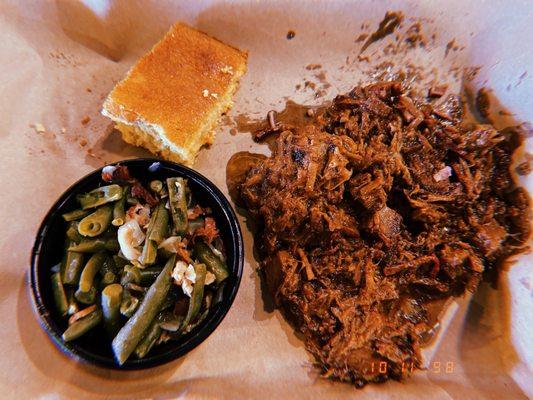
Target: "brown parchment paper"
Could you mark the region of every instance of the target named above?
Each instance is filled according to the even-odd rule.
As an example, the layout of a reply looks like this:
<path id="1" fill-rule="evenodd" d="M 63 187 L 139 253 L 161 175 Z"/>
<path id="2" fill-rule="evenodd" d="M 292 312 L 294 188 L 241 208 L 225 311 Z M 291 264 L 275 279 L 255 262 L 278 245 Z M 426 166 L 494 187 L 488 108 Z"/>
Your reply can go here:
<path id="1" fill-rule="evenodd" d="M 356 61 L 361 43 L 355 43 L 363 24 L 369 24 L 368 32 L 375 28 L 387 10 L 401 10 L 409 17 L 426 18 L 436 36 L 430 52 L 420 52 L 417 61 L 447 71 L 451 64 L 482 67 L 472 87 L 488 86 L 497 100 L 495 111 L 504 108 L 514 114 L 497 117 L 498 124 L 532 120 L 532 9 L 528 1 L 483 2 L 462 0 L 440 1 L 216 1 L 58 0 L 54 1 L 4 0 L 0 4 L 0 140 L 1 224 L 0 245 L 0 397 L 8 399 L 118 398 L 303 399 L 309 398 L 414 399 L 480 399 L 525 398 L 533 396 L 533 325 L 532 256 L 524 256 L 502 276 L 497 289 L 484 284 L 472 298 L 460 299 L 438 344 L 428 353 L 428 371 L 418 371 L 406 383 L 390 382 L 357 390 L 350 386 L 319 379 L 304 348 L 284 319 L 263 299 L 252 248 L 253 242 L 243 216 L 239 216 L 245 237 L 246 262 L 241 286 L 233 307 L 218 329 L 199 347 L 181 359 L 151 370 L 132 372 L 109 371 L 75 362 L 59 352 L 41 329 L 32 310 L 27 285 L 30 252 L 37 227 L 52 203 L 73 181 L 105 163 L 148 154 L 123 143 L 99 111 L 104 97 L 140 55 L 149 49 L 175 20 L 182 20 L 221 39 L 249 51 L 249 72 L 244 78 L 228 122 L 220 127 L 214 145 L 201 153 L 195 168 L 216 183 L 226 195 L 225 166 L 232 153 L 245 150 L 267 153 L 268 147 L 254 143 L 248 134 L 229 134 L 238 115 L 261 116 L 271 109 L 283 109 L 284 95 L 307 105 L 325 100 L 365 79 L 363 62 Z M 315 99 L 313 91 L 295 90 L 296 85 L 314 77 L 304 66 L 319 62 L 328 79 L 321 99 Z M 445 47 L 452 38 L 463 48 L 444 57 Z M 462 84 L 460 75 L 449 84 L 458 91 Z M 452 373 L 443 372 L 446 363 L 453 363 Z M 285 38 L 291 28 L 296 34 L 292 41 Z M 532 177 L 521 178 L 531 190 Z M 379 48 L 379 42 L 368 49 L 370 54 Z"/>

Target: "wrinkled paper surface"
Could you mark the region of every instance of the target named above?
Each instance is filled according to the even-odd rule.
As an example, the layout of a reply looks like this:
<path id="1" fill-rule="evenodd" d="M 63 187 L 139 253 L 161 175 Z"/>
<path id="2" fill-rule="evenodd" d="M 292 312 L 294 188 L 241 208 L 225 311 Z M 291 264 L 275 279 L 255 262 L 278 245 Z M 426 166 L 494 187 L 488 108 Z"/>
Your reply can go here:
<path id="1" fill-rule="evenodd" d="M 0 148 L 2 195 L 0 249 L 1 258 L 0 305 L 2 320 L 0 327 L 0 389 L 2 398 L 66 399 L 133 398 L 288 398 L 434 399 L 525 398 L 533 396 L 533 320 L 532 257 L 525 256 L 504 274 L 497 290 L 484 284 L 471 299 L 462 299 L 436 349 L 430 355 L 427 371 L 418 371 L 406 383 L 390 382 L 357 390 L 349 385 L 320 380 L 304 347 L 279 312 L 265 306 L 252 249 L 253 242 L 243 216 L 239 216 L 245 239 L 246 262 L 241 286 L 234 305 L 221 325 L 203 344 L 179 360 L 150 370 L 129 372 L 112 371 L 81 364 L 66 357 L 52 343 L 40 327 L 31 306 L 27 281 L 31 248 L 38 225 L 55 199 L 75 180 L 107 162 L 147 155 L 146 151 L 124 144 L 99 111 L 104 97 L 140 55 L 146 52 L 176 20 L 184 21 L 220 39 L 249 51 L 249 71 L 243 80 L 230 115 L 234 120 L 240 113 L 260 117 L 271 109 L 283 109 L 284 95 L 306 105 L 318 102 L 311 91 L 294 89 L 313 73 L 305 69 L 307 64 L 320 63 L 329 83 L 323 101 L 365 79 L 356 63 L 341 69 L 348 55 L 355 59 L 362 43 L 355 43 L 364 22 L 374 29 L 387 10 L 403 10 L 407 16 L 430 18 L 437 39 L 426 61 L 444 69 L 450 60 L 463 66 L 482 65 L 473 87 L 489 86 L 499 105 L 514 113 L 504 123 L 533 120 L 533 80 L 532 15 L 528 2 L 427 1 L 423 2 L 393 1 L 192 1 L 80 0 L 2 1 L 0 5 Z M 267 153 L 267 146 L 254 143 L 248 133 L 230 134 L 231 123 L 220 126 L 214 146 L 201 152 L 195 167 L 227 194 L 225 166 L 232 153 L 245 150 Z M 443 58 L 446 44 L 453 38 L 466 48 Z M 285 37 L 291 28 L 297 35 L 290 41 Z M 522 181 L 531 189 L 532 177 L 525 177 Z M 454 365 L 450 374 L 444 371 L 446 364 Z M 379 42 L 369 49 L 371 53 L 380 46 Z"/>

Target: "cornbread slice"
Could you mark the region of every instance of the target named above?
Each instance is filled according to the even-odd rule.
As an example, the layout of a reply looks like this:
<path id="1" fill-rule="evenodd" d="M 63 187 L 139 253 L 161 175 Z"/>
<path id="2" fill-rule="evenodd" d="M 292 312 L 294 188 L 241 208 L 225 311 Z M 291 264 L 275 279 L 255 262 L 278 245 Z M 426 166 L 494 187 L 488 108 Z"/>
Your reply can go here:
<path id="1" fill-rule="evenodd" d="M 123 140 L 134 145 L 144 147 L 163 158 L 191 166 L 199 150 L 203 145 L 212 143 L 214 138 L 214 130 L 222 114 L 233 106 L 232 97 L 238 87 L 239 78 L 246 72 L 247 54 L 183 24 L 177 22 L 169 31 L 162 40 L 158 43 L 132 67 L 124 79 L 117 84 L 104 102 L 102 114 L 115 121 L 116 127 L 122 134 Z"/>

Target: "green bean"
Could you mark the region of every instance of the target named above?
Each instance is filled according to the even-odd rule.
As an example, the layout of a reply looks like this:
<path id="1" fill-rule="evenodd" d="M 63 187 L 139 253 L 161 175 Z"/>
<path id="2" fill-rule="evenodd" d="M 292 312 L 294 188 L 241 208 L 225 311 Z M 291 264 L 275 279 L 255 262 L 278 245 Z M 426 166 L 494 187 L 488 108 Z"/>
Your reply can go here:
<path id="1" fill-rule="evenodd" d="M 116 274 L 110 271 L 105 273 L 104 273 L 101 279 L 100 284 L 100 288 L 103 288 L 107 286 L 116 282 L 117 282 L 117 278 Z"/>
<path id="2" fill-rule="evenodd" d="M 78 230 L 79 222 L 77 221 L 73 221 L 69 223 L 69 226 L 66 233 L 67 238 L 72 241 L 76 243 L 78 243 L 84 238 L 79 234 Z"/>
<path id="3" fill-rule="evenodd" d="M 215 276 L 217 284 L 221 283 L 224 280 L 229 276 L 229 273 L 227 267 L 223 261 L 217 256 L 216 256 L 208 245 L 202 242 L 196 242 L 194 248 L 195 254 L 198 260 L 205 264 L 209 271 L 212 272 Z"/>
<path id="4" fill-rule="evenodd" d="M 129 283 L 135 283 L 139 284 L 141 281 L 141 276 L 140 269 L 132 265 L 126 265 L 122 273 L 121 282 L 122 285 L 125 285 Z"/>
<path id="5" fill-rule="evenodd" d="M 114 203 L 113 212 L 113 216 L 112 225 L 115 226 L 119 226 L 124 224 L 125 220 L 125 206 L 127 198 L 127 193 L 129 189 L 130 188 L 126 186 L 123 190 L 123 194 L 122 198 Z"/>
<path id="6" fill-rule="evenodd" d="M 145 357 L 147 353 L 148 353 L 159 338 L 162 330 L 159 324 L 158 317 L 152 323 L 148 329 L 147 332 L 142 340 L 135 349 L 135 354 L 137 358 L 141 358 Z"/>
<path id="7" fill-rule="evenodd" d="M 159 203 L 153 213 L 149 223 L 145 242 L 140 260 L 143 265 L 150 265 L 155 262 L 157 255 L 157 246 L 164 238 L 167 235 L 169 215 L 163 203 Z"/>
<path id="8" fill-rule="evenodd" d="M 124 267 L 121 279 L 121 284 L 125 285 L 129 283 L 134 283 L 140 285 L 144 285 L 151 284 L 158 276 L 162 269 L 161 267 L 150 267 L 141 269 L 132 265 L 128 265 Z"/>
<path id="9" fill-rule="evenodd" d="M 129 260 L 128 260 L 117 255 L 113 255 L 113 260 L 115 264 L 117 272 L 121 271 L 127 265 L 129 265 Z"/>
<path id="10" fill-rule="evenodd" d="M 68 315 L 72 315 L 77 313 L 79 310 L 75 297 L 75 292 L 73 289 L 69 289 L 67 297 L 68 297 L 68 306 L 69 304 L 68 311 Z"/>
<path id="11" fill-rule="evenodd" d="M 131 282 L 124 285 L 125 289 L 143 294 L 145 294 L 148 290 L 148 288 L 147 287 L 143 287 Z"/>
<path id="12" fill-rule="evenodd" d="M 103 312 L 104 325 L 108 333 L 113 338 L 120 329 L 120 306 L 121 306 L 123 290 L 120 284 L 115 283 L 105 287 L 102 292 L 101 301 L 102 312 Z"/>
<path id="13" fill-rule="evenodd" d="M 181 329 L 185 329 L 191 321 L 192 322 L 199 312 L 202 304 L 204 292 L 204 288 L 206 275 L 206 266 L 203 264 L 196 264 L 195 266 L 196 278 L 190 300 L 188 309 L 187 314 L 183 322 Z"/>
<path id="14" fill-rule="evenodd" d="M 130 317 L 134 314 L 138 307 L 140 303 L 139 299 L 131 295 L 131 293 L 127 290 L 125 290 L 123 296 L 122 301 L 120 307 L 120 313 L 126 317 Z"/>
<path id="15" fill-rule="evenodd" d="M 68 222 L 78 220 L 86 216 L 91 212 L 89 211 L 80 209 L 76 209 L 76 210 L 62 214 L 63 219 Z"/>
<path id="16" fill-rule="evenodd" d="M 52 274 L 51 278 L 52 282 L 52 288 L 55 304 L 58 311 L 61 316 L 67 315 L 68 309 L 68 302 L 66 294 L 61 279 L 61 272 L 57 272 Z"/>
<path id="17" fill-rule="evenodd" d="M 94 237 L 99 235 L 103 233 L 109 226 L 111 222 L 113 209 L 110 205 L 106 205 L 96 209 L 93 213 L 83 218 L 79 223 L 78 228 L 78 232 L 83 236 L 90 237 Z"/>
<path id="18" fill-rule="evenodd" d="M 159 324 L 162 329 L 171 332 L 175 332 L 179 331 L 182 325 L 184 320 L 184 316 L 180 315 L 176 317 L 172 311 L 169 311 L 161 315 L 161 320 Z"/>
<path id="19" fill-rule="evenodd" d="M 106 186 L 100 187 L 91 191 L 91 192 L 79 195 L 76 196 L 82 208 L 82 210 L 86 210 L 90 208 L 94 208 L 104 204 L 118 200 L 122 198 L 123 194 L 123 190 L 121 186 L 114 184 Z"/>
<path id="20" fill-rule="evenodd" d="M 86 316 L 78 320 L 68 327 L 66 331 L 63 333 L 62 337 L 65 342 L 67 342 L 78 338 L 94 327 L 98 325 L 102 320 L 102 311 L 99 309 L 97 309 L 92 312 Z"/>
<path id="21" fill-rule="evenodd" d="M 82 272 L 80 277 L 78 289 L 75 294 L 76 299 L 80 302 L 86 304 L 93 304 L 95 301 L 96 293 L 96 289 L 94 283 L 94 279 L 99 270 L 102 266 L 106 257 L 105 253 L 101 252 L 93 254 L 86 264 Z"/>
<path id="22" fill-rule="evenodd" d="M 66 285 L 70 285 L 74 286 L 78 284 L 79 278 L 81 273 L 84 266 L 84 257 L 82 253 L 73 251 L 67 250 L 62 264 L 63 275 L 63 283 Z M 69 242 L 72 244 L 68 248 L 69 250 L 73 243 L 74 242 Z"/>
<path id="23" fill-rule="evenodd" d="M 187 182 L 182 178 L 173 177 L 175 178 L 167 178 L 167 186 L 169 194 L 169 201 L 174 227 L 177 233 L 177 235 L 182 236 L 187 232 L 188 226 L 187 209 L 186 188 Z"/>
<path id="24" fill-rule="evenodd" d="M 116 359 L 121 366 L 123 364 L 139 344 L 154 319 L 159 312 L 169 291 L 171 284 L 171 273 L 175 263 L 175 257 L 172 257 L 166 264 L 154 283 L 151 286 L 138 309 L 125 325 L 118 333 L 112 342 L 112 346 Z"/>
<path id="25" fill-rule="evenodd" d="M 158 244 L 166 238 L 168 234 L 168 230 L 169 214 L 163 203 L 160 203 L 157 207 L 155 211 L 155 216 L 153 216 L 153 222 L 151 219 L 147 232 L 147 238 L 154 241 Z"/>
<path id="26" fill-rule="evenodd" d="M 142 269 L 140 269 L 140 279 L 141 277 L 139 284 L 142 285 L 147 285 L 153 283 L 163 268 L 159 267 L 155 266 L 156 267 L 150 267 Z"/>
<path id="27" fill-rule="evenodd" d="M 187 333 L 191 331 L 198 326 L 204 321 L 207 316 L 209 312 L 209 309 L 205 309 L 202 313 L 197 319 L 194 323 L 190 324 L 184 329 L 184 333 Z"/>
<path id="28" fill-rule="evenodd" d="M 223 302 L 222 301 L 224 297 L 224 289 L 226 282 L 222 282 L 217 288 L 215 294 L 214 293 L 212 304 L 215 305 L 221 302 Z"/>
<path id="29" fill-rule="evenodd" d="M 120 247 L 117 238 L 95 238 L 93 239 L 84 239 L 78 244 L 72 244 L 68 247 L 68 251 L 82 253 L 93 253 L 100 252 L 106 250 L 113 252 L 119 251 Z"/>
<path id="30" fill-rule="evenodd" d="M 102 277 L 101 283 L 104 287 L 108 285 L 117 281 L 116 265 L 112 257 L 107 256 L 104 261 L 101 268 L 100 268 L 99 272 Z"/>
<path id="31" fill-rule="evenodd" d="M 127 197 L 126 201 L 128 205 L 135 205 L 139 204 L 139 200 L 135 197 L 131 195 L 131 193 L 130 192 L 127 196 Z"/>
<path id="32" fill-rule="evenodd" d="M 149 239 L 146 239 L 143 248 L 141 256 L 138 260 L 144 265 L 151 265 L 155 263 L 157 256 L 157 243 Z"/>

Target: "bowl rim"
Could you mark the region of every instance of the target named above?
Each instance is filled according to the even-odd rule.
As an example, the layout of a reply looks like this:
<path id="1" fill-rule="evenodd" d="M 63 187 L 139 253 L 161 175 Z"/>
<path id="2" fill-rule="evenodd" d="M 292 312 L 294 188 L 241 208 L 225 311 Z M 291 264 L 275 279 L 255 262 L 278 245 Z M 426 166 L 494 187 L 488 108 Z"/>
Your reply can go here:
<path id="1" fill-rule="evenodd" d="M 88 173 L 69 186 L 52 205 L 43 219 L 37 231 L 31 253 L 29 277 L 30 292 L 33 306 L 41 326 L 59 349 L 65 354 L 75 360 L 115 370 L 136 370 L 150 368 L 170 362 L 184 355 L 199 345 L 212 334 L 226 316 L 232 306 L 240 286 L 244 264 L 244 248 L 242 232 L 235 211 L 226 197 L 218 187 L 206 177 L 198 172 L 186 166 L 169 161 L 156 158 L 136 158 L 117 161 L 107 164 Z M 229 295 L 204 323 L 200 330 L 195 331 L 174 349 L 165 353 L 149 358 L 128 360 L 121 366 L 116 363 L 114 359 L 94 354 L 76 346 L 74 342 L 64 342 L 54 320 L 45 305 L 39 287 L 38 269 L 40 264 L 41 249 L 53 217 L 57 211 L 70 197 L 72 192 L 96 174 L 100 173 L 105 166 L 116 165 L 146 165 L 146 169 L 154 163 L 159 163 L 163 166 L 172 169 L 179 175 L 192 180 L 199 185 L 220 205 L 225 217 L 229 223 L 232 246 L 235 254 L 236 275 L 234 284 L 230 289 Z"/>

